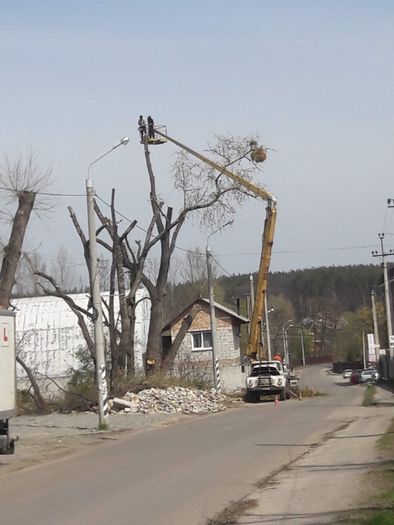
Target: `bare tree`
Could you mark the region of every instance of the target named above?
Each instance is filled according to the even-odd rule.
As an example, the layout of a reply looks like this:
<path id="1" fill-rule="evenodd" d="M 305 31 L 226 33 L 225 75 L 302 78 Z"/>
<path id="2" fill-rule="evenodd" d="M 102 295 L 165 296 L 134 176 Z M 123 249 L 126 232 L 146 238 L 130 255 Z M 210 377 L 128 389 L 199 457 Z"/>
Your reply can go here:
<path id="1" fill-rule="evenodd" d="M 156 179 L 151 161 L 148 143 L 145 141 L 144 150 L 150 185 L 150 199 L 155 237 L 151 242 L 160 244 L 160 258 L 159 269 L 154 279 L 149 278 L 144 271 L 142 281 L 147 288 L 151 298 L 151 316 L 147 348 L 147 359 L 157 367 L 162 365 L 162 344 L 161 335 L 163 302 L 166 292 L 171 258 L 180 232 L 188 216 L 192 214 L 203 224 L 210 228 L 221 224 L 233 215 L 246 196 L 252 196 L 246 190 L 205 164 L 196 161 L 183 152 L 179 153 L 175 165 L 174 175 L 175 179 L 175 187 L 181 191 L 183 196 L 183 206 L 175 217 L 172 207 L 165 207 L 158 194 Z M 219 137 L 215 145 L 210 148 L 210 154 L 225 167 L 229 167 L 242 178 L 250 180 L 258 168 L 251 156 L 252 149 L 256 146 L 255 137 L 250 137 L 246 139 L 230 137 Z"/>
<path id="2" fill-rule="evenodd" d="M 36 296 L 42 294 L 42 291 L 37 287 L 37 283 L 32 268 L 45 272 L 46 270 L 46 263 L 40 255 L 40 254 L 34 251 L 30 253 L 24 251 L 21 256 L 15 277 L 15 284 L 12 292 L 14 297 L 25 297 Z"/>
<path id="3" fill-rule="evenodd" d="M 115 387 L 119 377 L 120 365 L 127 362 L 128 372 L 134 375 L 134 346 L 135 314 L 137 303 L 135 296 L 141 281 L 141 276 L 132 251 L 128 242 L 128 236 L 135 226 L 137 221 L 133 221 L 121 234 L 116 219 L 115 204 L 115 190 L 113 190 L 111 201 L 111 217 L 106 217 L 95 202 L 95 210 L 101 224 L 96 233 L 99 242 L 111 255 L 111 259 L 106 268 L 109 282 L 109 296 L 108 303 L 104 301 L 104 308 L 103 312 L 106 324 L 109 330 L 109 342 L 111 358 L 111 386 Z M 91 283 L 89 251 L 88 246 L 89 242 L 84 233 L 73 210 L 69 206 L 69 213 L 82 243 Z M 119 317 L 115 310 L 115 295 L 118 295 L 119 303 L 118 307 Z M 103 238 L 103 232 L 108 235 Z"/>
<path id="4" fill-rule="evenodd" d="M 206 256 L 204 252 L 203 254 L 197 246 L 195 249 L 187 252 L 182 262 L 180 273 L 183 282 L 188 283 L 194 284 L 200 293 L 206 287 L 207 275 Z"/>
<path id="5" fill-rule="evenodd" d="M 54 258 L 50 267 L 50 274 L 61 288 L 69 292 L 73 291 L 77 286 L 77 276 L 75 262 L 73 258 L 65 247 L 61 246 L 58 251 Z"/>
<path id="6" fill-rule="evenodd" d="M 26 160 L 21 157 L 12 163 L 7 157 L 0 169 L 0 184 L 8 198 L 3 209 L 3 215 L 11 214 L 11 228 L 7 245 L 5 247 L 0 272 L 0 308 L 9 309 L 11 293 L 14 285 L 16 272 L 21 255 L 22 246 L 32 210 L 34 209 L 48 210 L 52 204 L 46 199 L 37 198 L 37 193 L 47 187 L 50 181 L 51 169 L 40 170 L 36 163 L 34 155 L 30 155 Z"/>
<path id="7" fill-rule="evenodd" d="M 175 187 L 182 192 L 183 205 L 175 217 L 173 208 L 165 206 L 158 193 L 148 145 L 145 143 L 145 157 L 150 186 L 150 204 L 152 215 L 143 240 L 137 238 L 134 243 L 130 239 L 136 225 L 136 221 L 131 222 L 127 228 L 120 232 L 115 207 L 115 189 L 112 193 L 109 218 L 102 211 L 95 201 L 95 211 L 101 223 L 96 233 L 99 242 L 111 255 L 109 286 L 110 292 L 105 322 L 109 326 L 112 369 L 112 384 L 116 384 L 120 363 L 127 355 L 129 364 L 134 364 L 134 333 L 136 301 L 136 292 L 142 283 L 147 289 L 151 300 L 151 314 L 146 357 L 152 363 L 151 370 L 163 366 L 164 370 L 170 367 L 180 343 L 181 339 L 193 317 L 192 315 L 185 319 L 179 336 L 163 360 L 161 332 L 163 324 L 163 307 L 168 283 L 171 260 L 179 234 L 189 215 L 198 215 L 199 222 L 211 228 L 235 213 L 238 207 L 249 194 L 241 187 L 207 166 L 196 163 L 182 153 L 178 156 L 175 166 Z M 211 152 L 215 159 L 245 178 L 250 179 L 257 169 L 251 157 L 251 138 L 243 139 L 220 137 Z M 69 207 L 69 212 L 82 244 L 87 267 L 90 268 L 89 251 L 89 242 L 84 233 L 73 210 Z M 158 264 L 153 266 L 147 264 L 148 255 L 155 246 L 159 247 Z M 113 298 L 117 290 L 119 297 L 119 306 L 120 328 L 115 319 Z M 90 284 L 94 277 L 90 275 Z"/>

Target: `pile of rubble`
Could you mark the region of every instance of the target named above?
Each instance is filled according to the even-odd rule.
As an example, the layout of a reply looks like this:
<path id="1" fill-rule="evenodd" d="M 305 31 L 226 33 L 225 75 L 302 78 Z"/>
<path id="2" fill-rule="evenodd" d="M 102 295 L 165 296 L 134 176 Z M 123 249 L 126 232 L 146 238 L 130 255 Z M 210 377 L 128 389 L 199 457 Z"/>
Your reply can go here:
<path id="1" fill-rule="evenodd" d="M 136 394 L 128 392 L 121 398 L 115 398 L 110 401 L 110 408 L 112 412 L 137 413 L 150 413 L 155 412 L 192 414 L 196 413 L 217 412 L 226 409 L 222 403 L 224 398 L 213 389 L 209 391 L 191 389 L 180 387 L 169 387 L 166 389 L 154 388 L 143 390 Z"/>

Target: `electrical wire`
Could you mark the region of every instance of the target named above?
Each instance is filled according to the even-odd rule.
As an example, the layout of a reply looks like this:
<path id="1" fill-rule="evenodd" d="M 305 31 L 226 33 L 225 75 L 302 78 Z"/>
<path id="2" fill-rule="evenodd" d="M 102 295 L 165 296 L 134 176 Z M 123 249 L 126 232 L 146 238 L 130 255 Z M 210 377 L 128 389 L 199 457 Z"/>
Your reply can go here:
<path id="1" fill-rule="evenodd" d="M 273 251 L 273 255 L 304 253 L 329 252 L 362 249 L 372 249 L 376 247 L 376 245 L 361 245 L 357 246 L 352 246 L 334 247 L 311 249 L 306 249 L 284 250 Z M 39 195 L 59 197 L 81 197 L 86 198 L 86 193 L 80 194 L 36 191 L 35 194 Z M 260 252 L 240 252 L 236 253 L 224 253 L 217 255 L 222 257 L 233 256 L 231 257 L 248 256 L 256 256 L 260 255 Z M 198 256 L 205 257 L 205 253 L 197 253 L 193 250 L 187 249 L 177 245 L 174 248 L 180 251 Z M 392 221 L 393 213 L 390 214 L 389 222 L 387 222 L 388 208 L 386 208 L 385 212 L 383 232 L 388 228 Z M 114 209 L 115 213 L 131 224 L 133 221 L 128 217 L 117 209 Z M 96 193 L 95 197 L 101 202 L 109 208 L 112 206 Z M 141 231 L 147 234 L 147 230 L 137 224 L 134 226 Z M 13 191 L 8 188 L 0 186 L 0 191 Z M 232 275 L 216 261 L 219 266 L 229 275 Z M 394 235 L 393 233 L 387 233 L 387 235 Z"/>
<path id="2" fill-rule="evenodd" d="M 212 254 L 212 258 L 215 262 L 228 276 L 232 277 L 234 275 L 232 274 L 225 269 L 213 255 Z"/>
<path id="3" fill-rule="evenodd" d="M 36 191 L 31 192 L 37 195 L 51 196 L 62 197 L 82 197 L 86 198 L 86 194 L 78 194 L 58 193 L 47 192 L 37 191 Z M 5 191 L 9 192 L 18 191 L 24 191 L 22 190 L 14 190 L 9 188 L 3 187 L 0 186 L 0 191 Z"/>

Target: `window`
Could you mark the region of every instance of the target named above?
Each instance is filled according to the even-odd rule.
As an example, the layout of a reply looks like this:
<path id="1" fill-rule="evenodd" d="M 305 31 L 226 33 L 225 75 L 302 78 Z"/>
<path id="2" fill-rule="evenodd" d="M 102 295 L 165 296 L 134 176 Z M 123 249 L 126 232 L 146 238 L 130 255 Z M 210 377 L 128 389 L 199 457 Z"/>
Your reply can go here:
<path id="1" fill-rule="evenodd" d="M 210 350 L 212 349 L 212 345 L 211 332 L 195 332 L 191 334 L 192 338 L 192 351 Z"/>

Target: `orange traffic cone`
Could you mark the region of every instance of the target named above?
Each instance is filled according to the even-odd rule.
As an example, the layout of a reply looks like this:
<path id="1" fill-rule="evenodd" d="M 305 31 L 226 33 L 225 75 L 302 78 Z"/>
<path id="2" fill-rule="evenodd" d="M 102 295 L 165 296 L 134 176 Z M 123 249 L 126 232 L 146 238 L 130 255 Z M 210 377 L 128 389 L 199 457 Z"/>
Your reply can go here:
<path id="1" fill-rule="evenodd" d="M 279 399 L 278 395 L 275 395 L 275 406 L 278 406 L 279 404 Z"/>

